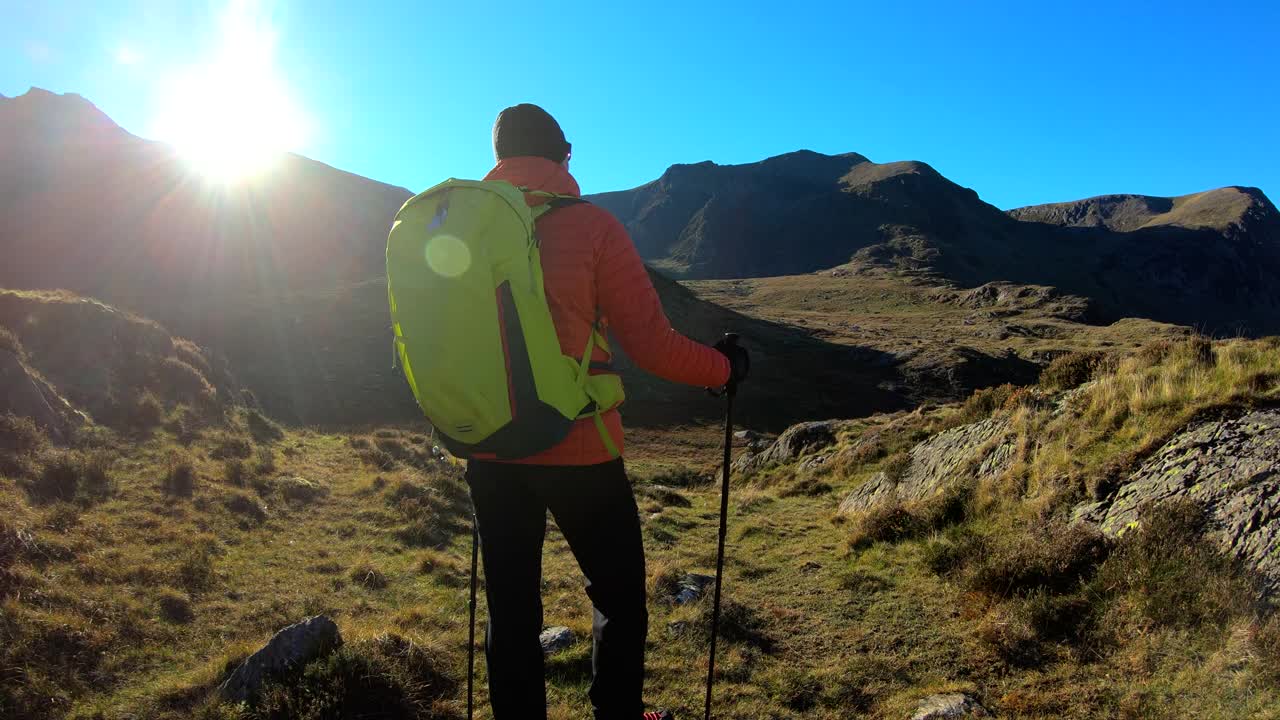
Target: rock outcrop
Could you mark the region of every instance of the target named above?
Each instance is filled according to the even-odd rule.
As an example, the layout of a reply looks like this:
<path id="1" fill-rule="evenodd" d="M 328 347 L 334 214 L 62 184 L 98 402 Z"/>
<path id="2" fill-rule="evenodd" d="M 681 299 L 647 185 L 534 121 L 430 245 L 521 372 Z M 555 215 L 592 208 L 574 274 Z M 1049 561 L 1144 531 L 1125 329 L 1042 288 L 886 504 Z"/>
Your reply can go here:
<path id="1" fill-rule="evenodd" d="M 1008 348 L 1002 355 L 991 355 L 971 347 L 957 346 L 942 352 L 907 351 L 902 354 L 899 368 L 907 384 L 916 395 L 922 397 L 967 397 L 974 390 L 1004 383 L 1031 384 L 1036 381 L 1042 368 Z M 1007 337 L 1015 333 L 1007 326 L 1001 332 Z"/>
<path id="2" fill-rule="evenodd" d="M 924 500 L 948 488 L 955 482 L 973 471 L 972 476 L 985 477 L 996 475 L 1007 467 L 1013 453 L 1013 444 L 1002 440 L 1008 426 L 1001 420 L 987 419 L 979 422 L 950 429 L 939 433 L 912 448 L 906 467 L 891 475 L 882 471 L 852 491 L 842 502 L 839 509 L 840 514 L 860 512 L 886 502 L 915 502 Z"/>
<path id="3" fill-rule="evenodd" d="M 224 699 L 233 703 L 250 701 L 266 681 L 294 669 L 300 669 L 310 662 L 341 646 L 343 642 L 337 626 L 328 616 L 315 616 L 281 630 L 262 648 L 244 661 L 219 688 L 219 692 Z"/>
<path id="4" fill-rule="evenodd" d="M 1223 548 L 1263 575 L 1268 595 L 1280 590 L 1280 410 L 1264 410 L 1233 418 L 1197 423 L 1175 436 L 1133 474 L 1106 500 L 1077 507 L 1076 517 L 1096 524 L 1106 533 L 1117 537 L 1141 523 L 1144 510 L 1167 500 L 1188 499 L 1203 505 L 1210 521 L 1210 533 Z"/>
<path id="5" fill-rule="evenodd" d="M 988 310 L 996 312 L 1039 310 L 1050 316 L 1077 321 L 1087 321 L 1091 316 L 1089 301 L 1085 298 L 1063 294 L 1055 288 L 1044 286 L 1019 284 L 996 280 L 971 289 L 951 289 L 935 291 L 934 298 L 974 310 Z"/>
<path id="6" fill-rule="evenodd" d="M 788 428 L 770 445 L 760 452 L 744 454 L 734 462 L 733 471 L 744 476 L 749 476 L 772 465 L 785 463 L 793 461 L 805 454 L 817 451 L 835 444 L 838 431 L 848 423 L 838 420 L 827 420 L 801 423 Z"/>

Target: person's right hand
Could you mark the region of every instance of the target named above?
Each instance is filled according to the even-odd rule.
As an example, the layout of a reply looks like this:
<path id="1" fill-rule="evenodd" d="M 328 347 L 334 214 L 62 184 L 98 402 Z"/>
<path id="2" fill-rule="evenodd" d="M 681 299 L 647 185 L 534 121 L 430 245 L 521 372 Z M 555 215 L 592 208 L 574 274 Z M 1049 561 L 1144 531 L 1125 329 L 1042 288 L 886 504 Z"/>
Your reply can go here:
<path id="1" fill-rule="evenodd" d="M 735 393 L 738 386 L 749 375 L 750 367 L 750 358 L 746 349 L 739 344 L 737 335 L 733 333 L 726 333 L 713 347 L 727 357 L 730 364 L 730 375 L 725 387 L 726 392 L 731 394 Z"/>

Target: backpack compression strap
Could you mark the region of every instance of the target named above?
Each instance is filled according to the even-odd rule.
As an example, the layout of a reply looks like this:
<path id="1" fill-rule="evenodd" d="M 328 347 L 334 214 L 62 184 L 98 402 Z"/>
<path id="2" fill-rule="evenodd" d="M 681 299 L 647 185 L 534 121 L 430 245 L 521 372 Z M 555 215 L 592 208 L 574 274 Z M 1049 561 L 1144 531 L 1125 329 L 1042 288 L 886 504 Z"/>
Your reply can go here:
<path id="1" fill-rule="evenodd" d="M 598 345 L 608 353 L 608 343 L 599 331 L 600 324 L 597 320 L 588 339 L 584 353 L 579 365 L 578 383 L 580 388 L 585 389 L 590 370 L 591 358 L 594 348 Z M 603 421 L 599 405 L 593 401 L 591 405 L 592 411 L 579 416 L 579 420 L 590 414 L 599 433 L 604 446 L 612 458 L 618 458 L 620 453 Z"/>

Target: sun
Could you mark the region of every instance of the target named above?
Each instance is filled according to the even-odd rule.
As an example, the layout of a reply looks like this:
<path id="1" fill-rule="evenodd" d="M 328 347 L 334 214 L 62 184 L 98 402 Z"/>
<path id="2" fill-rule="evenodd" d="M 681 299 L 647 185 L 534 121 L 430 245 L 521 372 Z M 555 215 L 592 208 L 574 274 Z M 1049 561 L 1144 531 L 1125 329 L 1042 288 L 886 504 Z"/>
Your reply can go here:
<path id="1" fill-rule="evenodd" d="M 213 180 L 231 183 L 258 175 L 270 169 L 287 150 L 299 148 L 306 130 L 304 118 L 290 98 L 289 88 L 281 79 L 274 62 L 275 34 L 269 23 L 255 16 L 250 3 L 238 2 L 228 7 L 220 23 L 220 45 L 207 62 L 174 74 L 161 89 L 153 135 L 172 144 L 197 172 Z"/>

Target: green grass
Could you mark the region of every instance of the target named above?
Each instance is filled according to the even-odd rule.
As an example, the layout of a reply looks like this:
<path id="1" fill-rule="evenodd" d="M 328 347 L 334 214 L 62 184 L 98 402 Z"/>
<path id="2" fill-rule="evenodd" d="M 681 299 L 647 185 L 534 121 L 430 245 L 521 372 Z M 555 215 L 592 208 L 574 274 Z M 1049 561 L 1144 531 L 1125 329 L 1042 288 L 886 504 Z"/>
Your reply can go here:
<path id="1" fill-rule="evenodd" d="M 1156 338 L 1184 336 L 1188 329 L 1143 319 L 1125 319 L 1109 325 L 1093 325 L 1063 318 L 1057 303 L 1040 306 L 1013 301 L 1002 306 L 968 307 L 954 299 L 964 291 L 900 272 L 850 265 L 836 270 L 802 275 L 746 279 L 685 281 L 700 297 L 740 312 L 795 327 L 830 342 L 913 356 L 945 358 L 957 347 L 969 347 L 997 357 L 1010 349 L 1023 358 L 1048 358 L 1069 352 L 1132 350 Z"/>
<path id="2" fill-rule="evenodd" d="M 902 718 L 929 692 L 964 691 L 1009 718 L 1276 718 L 1280 653 L 1276 615 L 1252 601 L 1247 576 L 1200 539 L 1193 509 L 1178 509 L 1114 542 L 1064 524 L 1063 512 L 1096 475 L 1151 445 L 1204 408 L 1269 401 L 1277 392 L 1268 373 L 1280 359 L 1272 343 L 1232 341 L 1205 350 L 1194 344 L 1158 348 L 1120 361 L 1076 393 L 1064 413 L 1032 391 L 1005 391 L 961 405 L 862 419 L 841 430 L 830 461 L 809 472 L 781 466 L 764 478 L 734 479 L 716 708 L 722 717 Z M 0 674 L 0 717 L 200 718 L 334 717 L 339 706 L 392 717 L 457 718 L 463 713 L 468 547 L 467 502 L 455 469 L 422 458 L 430 446 L 412 433 L 389 427 L 353 437 L 293 428 L 256 442 L 241 417 L 185 443 L 164 426 L 143 437 L 89 435 L 95 444 L 60 452 L 108 452 L 109 493 L 48 500 L 33 497 L 7 468 L 0 485 L 0 666 L 23 672 Z M 661 598 L 684 573 L 714 571 L 718 488 L 697 479 L 717 458 L 716 427 L 633 434 L 629 465 L 638 482 L 651 589 L 647 703 L 687 715 L 701 712 L 708 600 L 679 607 Z M 935 431 L 989 414 L 1009 419 L 1012 433 L 1038 433 L 1005 476 L 908 510 L 910 532 L 874 532 L 849 547 L 856 521 L 834 516 L 840 497 Z M 549 717 L 568 720 L 588 714 L 591 612 L 576 564 L 554 526 L 545 547 L 545 623 L 569 626 L 582 641 L 548 658 Z M 285 625 L 321 612 L 337 619 L 346 646 L 268 690 L 253 711 L 219 705 L 209 694 L 236 663 Z M 33 478 L 47 467 L 47 448 L 17 421 L 0 425 L 5 457 L 28 454 Z M 228 459 L 245 465 L 241 484 L 225 478 Z M 274 468 L 267 476 L 252 471 L 268 446 Z M 488 717 L 482 662 L 478 682 L 481 717 Z M 365 456 L 373 450 L 391 458 L 387 468 Z"/>

